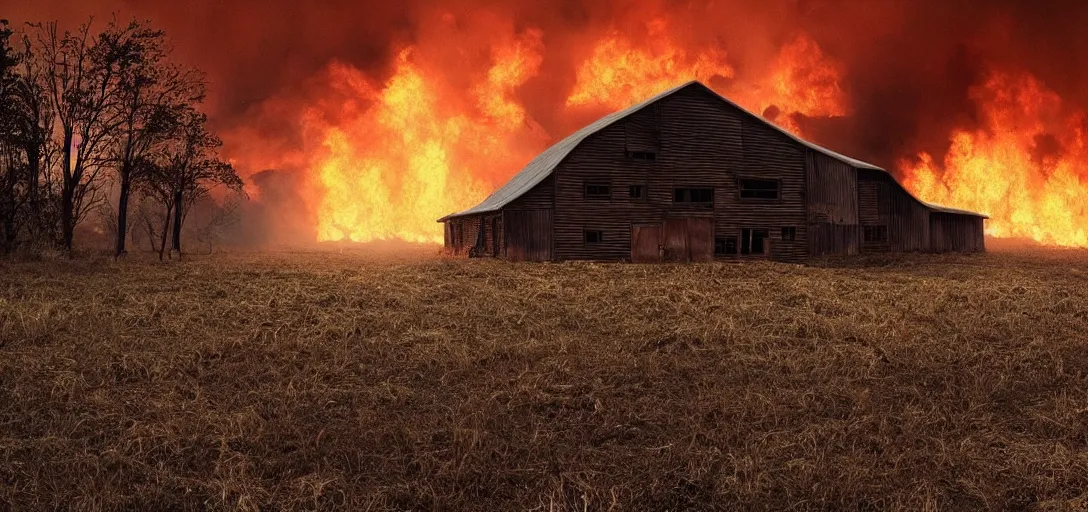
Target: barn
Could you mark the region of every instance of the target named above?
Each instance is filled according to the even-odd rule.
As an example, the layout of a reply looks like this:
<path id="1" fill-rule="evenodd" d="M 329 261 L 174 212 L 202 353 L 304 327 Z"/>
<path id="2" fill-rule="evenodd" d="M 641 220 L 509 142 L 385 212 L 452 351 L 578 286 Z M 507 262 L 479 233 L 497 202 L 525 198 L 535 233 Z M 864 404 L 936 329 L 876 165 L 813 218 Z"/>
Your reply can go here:
<path id="1" fill-rule="evenodd" d="M 797 262 L 820 256 L 884 252 L 975 252 L 984 250 L 984 215 L 925 203 L 913 196 L 885 170 L 800 139 L 736 105 L 699 82 L 690 82 L 596 121 L 548 148 L 498 190 L 474 207 L 442 218 L 447 252 L 472 257 L 498 257 L 519 261 L 602 260 L 646 262 L 760 258 Z"/>

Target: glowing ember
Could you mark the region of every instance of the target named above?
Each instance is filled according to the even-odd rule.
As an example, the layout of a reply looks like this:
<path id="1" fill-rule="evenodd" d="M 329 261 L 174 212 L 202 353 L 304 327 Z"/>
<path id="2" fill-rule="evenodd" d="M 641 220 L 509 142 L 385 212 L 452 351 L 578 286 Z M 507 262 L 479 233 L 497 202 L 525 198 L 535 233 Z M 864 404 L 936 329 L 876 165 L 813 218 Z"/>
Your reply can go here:
<path id="1" fill-rule="evenodd" d="M 987 233 L 993 236 L 1027 238 L 1046 244 L 1088 247 L 1088 141 L 1085 137 L 1087 120 L 1083 112 L 1069 112 L 1062 99 L 1031 76 L 994 73 L 984 85 L 973 89 L 972 97 L 982 113 L 980 130 L 957 130 L 951 137 L 952 144 L 942 169 L 930 154 L 921 153 L 917 162 L 903 161 L 900 166 L 906 176 L 905 185 L 924 200 L 973 210 L 988 214 Z"/>

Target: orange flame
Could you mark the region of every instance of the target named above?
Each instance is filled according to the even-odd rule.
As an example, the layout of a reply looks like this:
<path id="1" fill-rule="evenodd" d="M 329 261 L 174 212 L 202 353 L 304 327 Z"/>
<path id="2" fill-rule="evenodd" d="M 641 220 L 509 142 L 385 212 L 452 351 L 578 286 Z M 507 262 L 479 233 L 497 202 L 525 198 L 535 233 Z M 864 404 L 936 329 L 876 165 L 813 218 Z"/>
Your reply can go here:
<path id="1" fill-rule="evenodd" d="M 920 153 L 917 162 L 904 161 L 899 164 L 906 177 L 904 184 L 924 200 L 978 211 L 991 217 L 986 224 L 987 233 L 993 236 L 1025 238 L 1050 245 L 1088 247 L 1088 141 L 1085 137 L 1087 116 L 1082 112 L 1070 112 L 1060 97 L 1030 75 L 993 73 L 985 84 L 972 90 L 971 97 L 980 106 L 981 129 L 954 131 L 942 170 L 932 155 Z"/>
<path id="2" fill-rule="evenodd" d="M 725 52 L 714 47 L 697 52 L 689 52 L 678 46 L 668 37 L 667 24 L 658 19 L 648 25 L 648 47 L 637 47 L 632 41 L 614 33 L 602 39 L 596 46 L 591 56 L 577 71 L 577 83 L 567 100 L 567 107 L 594 104 L 620 109 L 690 80 L 699 80 L 714 87 L 715 79 L 734 78 L 734 69 L 727 61 Z M 796 114 L 814 117 L 835 117 L 848 115 L 847 97 L 840 85 L 841 70 L 838 64 L 826 58 L 816 42 L 802 33 L 783 46 L 766 75 L 760 79 L 747 81 L 743 84 L 732 83 L 717 91 L 755 113 L 763 115 L 780 126 L 796 134 L 801 134 L 800 128 L 791 117 Z"/>
<path id="3" fill-rule="evenodd" d="M 696 79 L 706 82 L 717 76 L 728 78 L 734 76 L 734 70 L 726 61 L 726 53 L 718 49 L 712 48 L 692 54 L 680 48 L 669 38 L 666 21 L 658 19 L 648 24 L 650 48 L 638 48 L 628 39 L 615 32 L 605 37 L 597 43 L 590 57 L 577 72 L 577 83 L 567 99 L 566 106 L 579 106 L 593 104 L 606 106 L 616 110 L 622 109 L 689 80 Z"/>
<path id="4" fill-rule="evenodd" d="M 486 174 L 471 170 L 493 167 L 515 169 L 526 162 L 539 147 L 519 152 L 515 137 L 528 138 L 526 113 L 510 92 L 537 72 L 542 60 L 541 33 L 531 30 L 508 45 L 494 48 L 492 66 L 471 93 L 476 99 L 474 108 L 463 108 L 438 89 L 439 80 L 414 62 L 411 49 L 399 53 L 393 77 L 380 88 L 372 85 L 360 71 L 342 65 L 333 67 L 333 80 L 370 104 L 358 112 L 349 111 L 346 120 L 329 125 L 314 110 L 307 116 L 306 125 L 321 137 L 323 148 L 309 165 L 316 176 L 316 217 L 318 241 L 349 240 L 359 242 L 393 238 L 422 243 L 442 243 L 442 229 L 434 220 L 481 201 L 495 184 L 483 178 Z"/>

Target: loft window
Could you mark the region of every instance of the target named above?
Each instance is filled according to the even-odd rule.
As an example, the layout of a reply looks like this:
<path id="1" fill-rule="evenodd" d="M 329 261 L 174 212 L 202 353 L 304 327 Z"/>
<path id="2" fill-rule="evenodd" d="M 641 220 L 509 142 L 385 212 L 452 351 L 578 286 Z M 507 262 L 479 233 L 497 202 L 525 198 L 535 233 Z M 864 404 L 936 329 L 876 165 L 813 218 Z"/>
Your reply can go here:
<path id="1" fill-rule="evenodd" d="M 674 190 L 674 203 L 713 204 L 713 188 L 678 188 Z"/>
<path id="2" fill-rule="evenodd" d="M 644 185 L 630 185 L 629 188 L 629 197 L 632 199 L 640 199 L 644 198 Z"/>
<path id="3" fill-rule="evenodd" d="M 644 151 L 627 151 L 626 154 L 629 159 L 640 161 L 652 162 L 656 161 L 656 153 L 652 152 Z"/>
<path id="4" fill-rule="evenodd" d="M 737 236 L 730 236 L 728 237 L 720 237 L 715 239 L 715 255 L 735 255 L 737 252 Z"/>
<path id="5" fill-rule="evenodd" d="M 796 239 L 796 227 L 781 227 L 781 240 L 792 241 Z"/>
<path id="6" fill-rule="evenodd" d="M 587 244 L 597 244 L 602 243 L 603 239 L 603 232 L 598 230 L 584 230 L 584 242 Z"/>
<path id="7" fill-rule="evenodd" d="M 584 190 L 585 198 L 590 199 L 609 199 L 611 194 L 610 185 L 599 183 L 586 183 Z"/>
<path id="8" fill-rule="evenodd" d="M 745 255 L 752 254 L 763 254 L 765 251 L 765 241 L 768 237 L 768 230 L 764 229 L 742 229 L 741 240 L 741 254 Z"/>
<path id="9" fill-rule="evenodd" d="M 887 226 L 880 225 L 882 226 L 863 226 L 863 241 L 870 243 L 882 243 L 888 241 L 888 237 Z"/>
<path id="10" fill-rule="evenodd" d="M 779 199 L 779 182 L 776 180 L 754 179 L 740 179 L 740 197 L 744 199 Z"/>

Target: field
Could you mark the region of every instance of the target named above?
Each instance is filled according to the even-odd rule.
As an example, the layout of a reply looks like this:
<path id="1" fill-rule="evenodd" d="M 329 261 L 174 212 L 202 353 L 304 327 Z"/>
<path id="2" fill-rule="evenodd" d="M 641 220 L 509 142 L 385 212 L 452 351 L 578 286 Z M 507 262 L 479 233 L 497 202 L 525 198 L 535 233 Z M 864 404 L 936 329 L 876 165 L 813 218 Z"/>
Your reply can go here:
<path id="1" fill-rule="evenodd" d="M 1088 253 L 1072 251 L 1005 252 L 981 255 L 883 257 L 800 266 L 768 263 L 655 266 L 579 263 L 533 265 L 442 259 L 423 251 L 391 255 L 362 249 L 312 252 L 223 253 L 163 264 L 136 255 L 120 262 L 98 258 L 0 263 L 0 509 L 133 509 L 568 510 L 976 510 L 1088 510 Z"/>

